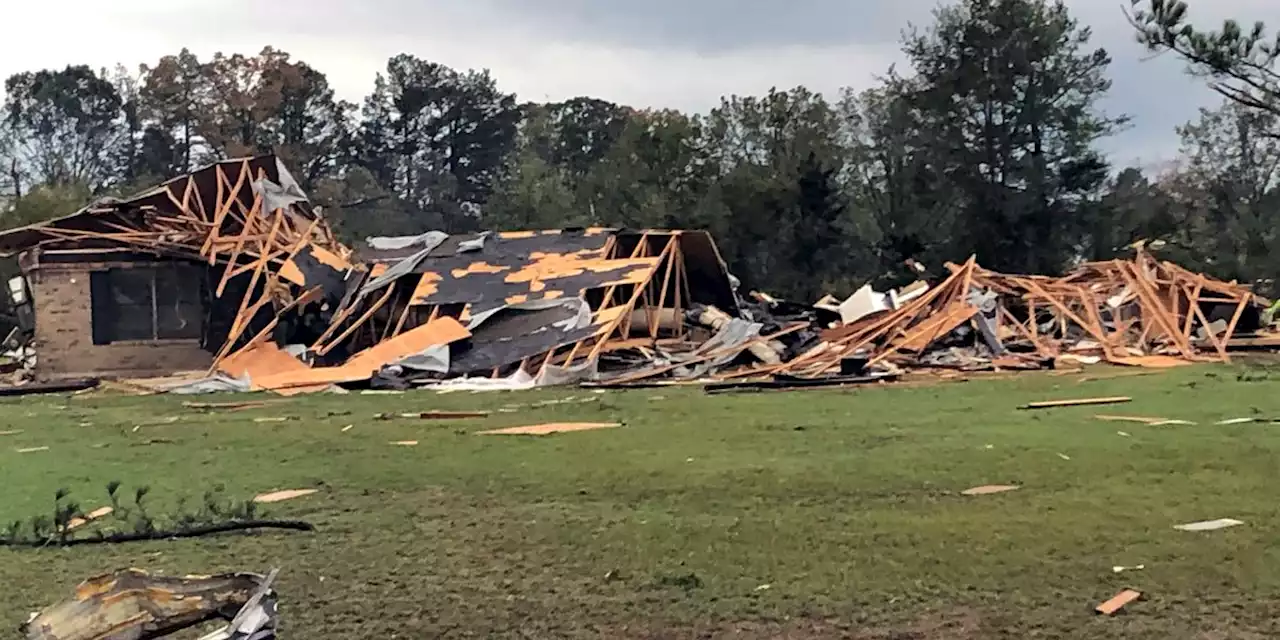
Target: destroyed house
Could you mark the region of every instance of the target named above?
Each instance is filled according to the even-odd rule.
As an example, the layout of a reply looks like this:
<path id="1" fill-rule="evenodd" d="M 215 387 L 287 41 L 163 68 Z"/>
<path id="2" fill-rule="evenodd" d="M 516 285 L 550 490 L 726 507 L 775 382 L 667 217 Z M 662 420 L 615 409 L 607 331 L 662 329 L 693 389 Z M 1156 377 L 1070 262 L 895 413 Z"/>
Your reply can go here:
<path id="1" fill-rule="evenodd" d="M 36 375 L 47 378 L 93 375 L 160 375 L 177 371 L 209 368 L 227 339 L 243 329 L 236 326 L 251 300 L 270 299 L 287 305 L 312 278 L 337 282 L 338 296 L 349 264 L 325 247 L 342 250 L 313 212 L 290 174 L 272 155 L 220 163 L 125 199 L 104 198 L 69 216 L 0 233 L 0 254 L 17 256 L 24 280 L 9 283 L 14 303 L 29 307 L 27 331 L 36 349 Z"/>
<path id="2" fill-rule="evenodd" d="M 596 375 L 602 361 L 619 352 L 689 344 L 688 310 L 722 309 L 722 324 L 739 313 L 731 279 L 710 235 L 702 231 L 589 229 L 492 232 L 455 236 L 434 232 L 412 237 L 374 238 L 358 254 L 340 243 L 282 164 L 273 155 L 221 162 L 127 199 L 103 199 L 72 215 L 0 233 L 0 253 L 18 255 L 25 283 L 15 300 L 28 307 L 38 377 L 155 376 L 194 370 L 235 382 L 235 388 L 295 393 L 369 381 L 384 372 L 404 383 L 446 377 L 522 378 L 540 385 Z"/>

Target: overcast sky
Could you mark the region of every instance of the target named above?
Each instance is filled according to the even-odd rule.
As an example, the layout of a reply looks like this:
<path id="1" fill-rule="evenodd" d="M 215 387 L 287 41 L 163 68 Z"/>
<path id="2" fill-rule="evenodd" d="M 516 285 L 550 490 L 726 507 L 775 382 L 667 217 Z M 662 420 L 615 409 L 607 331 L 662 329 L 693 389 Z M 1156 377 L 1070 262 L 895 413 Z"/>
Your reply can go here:
<path id="1" fill-rule="evenodd" d="M 22 70 L 78 64 L 135 66 L 188 47 L 203 57 L 216 51 L 254 53 L 269 43 L 324 71 L 341 97 L 357 101 L 370 89 L 373 77 L 393 54 L 406 52 L 456 67 L 491 68 L 503 87 L 530 101 L 589 95 L 637 106 L 708 110 L 725 94 L 752 94 L 800 84 L 829 93 L 843 86 L 868 87 L 897 59 L 901 30 L 910 23 L 927 24 L 937 0 L 402 0 L 23 0 L 5 6 L 6 30 L 0 41 L 0 77 Z M 1121 13 L 1121 0 L 1066 0 L 1077 18 L 1094 29 L 1095 43 L 1108 49 L 1116 60 L 1110 72 L 1115 83 L 1107 110 L 1133 116 L 1132 128 L 1106 144 L 1116 162 L 1157 162 L 1177 151 L 1174 127 L 1217 99 L 1172 58 L 1149 59 L 1135 42 Z M 1195 21 L 1215 25 L 1225 16 L 1280 25 L 1280 0 L 1190 0 Z"/>

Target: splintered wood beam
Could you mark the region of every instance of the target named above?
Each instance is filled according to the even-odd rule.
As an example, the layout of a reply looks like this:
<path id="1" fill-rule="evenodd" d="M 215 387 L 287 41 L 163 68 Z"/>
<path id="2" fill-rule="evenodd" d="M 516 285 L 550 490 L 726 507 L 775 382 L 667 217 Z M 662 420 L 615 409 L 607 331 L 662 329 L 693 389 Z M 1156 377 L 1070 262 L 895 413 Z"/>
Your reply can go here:
<path id="1" fill-rule="evenodd" d="M 1250 297 L 1243 297 L 1240 301 L 1227 328 L 1222 337 L 1222 342 L 1225 347 L 1231 340 L 1242 316 L 1251 301 Z M 1228 354 L 1225 361 L 1230 362 L 1230 358 Z M 1210 329 L 1208 333 L 1213 333 Z"/>
<path id="2" fill-rule="evenodd" d="M 204 224 L 211 224 L 211 219 L 202 195 L 201 190 L 197 188 L 194 192 L 194 201 L 199 220 Z"/>
<path id="3" fill-rule="evenodd" d="M 391 337 L 399 336 L 402 331 L 407 319 L 414 307 L 413 302 L 413 291 L 411 290 L 406 298 L 404 308 L 397 321 Z M 438 307 L 435 308 L 438 312 Z"/>
<path id="4" fill-rule="evenodd" d="M 210 232 L 201 249 L 201 254 L 207 254 L 210 266 L 215 265 L 217 252 L 215 248 L 220 234 L 221 228 L 226 211 L 230 206 L 226 193 L 226 177 L 221 165 L 214 165 L 216 186 L 215 209 Z"/>
<path id="5" fill-rule="evenodd" d="M 255 289 L 267 263 L 267 259 L 265 255 L 257 261 L 251 278 L 236 315 L 236 319 L 232 331 L 223 347 L 218 359 L 215 359 L 215 367 L 225 353 L 232 347 L 259 307 L 255 306 L 253 312 L 247 318 L 245 315 L 249 308 L 249 301 L 253 297 Z M 270 287 L 264 282 L 264 289 L 260 304 L 270 300 Z M 276 230 L 274 226 L 270 235 L 274 237 Z"/>
<path id="6" fill-rule="evenodd" d="M 398 334 L 403 319 L 412 305 L 413 289 L 406 289 L 398 298 L 403 301 L 404 311 L 398 314 L 395 313 L 396 305 L 393 300 L 387 323 L 378 342 L 384 341 Z M 394 287 L 396 283 L 390 285 Z M 393 329 L 396 331 L 392 334 Z"/>
<path id="7" fill-rule="evenodd" d="M 318 356 L 325 356 L 334 348 L 345 340 L 373 316 L 388 300 L 395 290 L 395 287 L 387 287 L 387 291 L 358 319 L 345 331 L 327 344 L 319 348 L 315 351 Z M 317 345 L 321 344 L 317 341 Z"/>
<path id="8" fill-rule="evenodd" d="M 661 326 L 661 314 L 665 306 L 668 290 L 671 284 L 673 273 L 677 268 L 680 252 L 678 244 L 673 241 L 674 245 L 665 261 L 666 268 L 663 282 L 661 286 L 657 307 L 658 313 L 650 316 L 649 331 L 651 338 L 657 340 Z"/>
<path id="9" fill-rule="evenodd" d="M 629 301 L 624 304 L 620 314 L 610 322 L 603 331 L 596 333 L 600 338 L 596 345 L 587 356 L 587 360 L 592 360 L 599 356 L 600 351 L 620 325 L 624 318 L 629 318 L 640 296 L 647 288 L 647 283 L 653 278 L 658 266 L 663 261 L 659 259 L 649 270 L 644 280 L 646 284 L 644 287 L 637 285 Z M 664 249 L 661 257 L 667 257 L 673 244 L 669 243 Z M 642 246 L 648 234 L 644 232 L 641 239 Z"/>
<path id="10" fill-rule="evenodd" d="M 1196 315 L 1194 311 L 1198 309 L 1200 301 L 1200 297 L 1205 284 L 1201 281 L 1197 281 L 1194 289 L 1187 296 L 1189 307 L 1181 333 L 1189 338 L 1192 334 L 1193 325 Z M 1187 285 L 1183 285 L 1184 291 Z"/>
<path id="11" fill-rule="evenodd" d="M 216 372 L 218 368 L 233 348 L 258 311 L 271 301 L 271 297 L 265 293 L 250 306 L 243 307 L 237 315 L 226 340 L 220 348 L 214 359 L 213 363 L 206 375 L 211 375 Z M 244 299 L 246 304 L 252 295 L 246 295 Z"/>
<path id="12" fill-rule="evenodd" d="M 247 341 L 243 346 L 215 362 L 214 371 L 218 364 L 256 346 L 270 334 L 278 325 L 284 315 L 295 308 L 313 301 L 322 293 L 322 287 L 314 287 L 279 309 L 275 318 L 265 327 Z"/>
<path id="13" fill-rule="evenodd" d="M 679 275 L 674 284 L 674 300 L 673 305 L 677 328 L 677 337 L 683 339 L 685 335 L 685 328 L 683 308 L 683 303 L 681 283 L 687 279 L 686 267 L 683 253 L 678 244 L 675 253 L 679 271 Z"/>
<path id="14" fill-rule="evenodd" d="M 1130 283 L 1134 285 L 1143 305 L 1143 313 L 1151 313 L 1163 331 L 1187 359 L 1195 359 L 1196 354 L 1194 348 L 1186 337 L 1179 332 L 1176 319 L 1171 318 L 1168 313 L 1163 307 L 1159 297 L 1151 287 L 1149 282 L 1145 280 L 1143 273 L 1139 272 L 1137 266 L 1133 266 L 1130 274 L 1127 269 L 1125 273 Z"/>
<path id="15" fill-rule="evenodd" d="M 1098 302 L 1088 290 L 1083 287 L 1078 287 L 1077 291 L 1088 318 L 1097 334 L 1103 338 L 1101 341 L 1103 352 L 1109 357 L 1115 357 L 1111 341 L 1112 337 L 1107 332 L 1098 310 Z"/>
<path id="16" fill-rule="evenodd" d="M 227 262 L 227 267 L 216 291 L 216 297 L 221 297 L 227 284 L 230 280 L 232 272 L 243 250 L 246 238 L 251 233 L 252 225 L 245 227 L 237 238 L 235 246 Z M 257 211 L 261 206 L 261 195 L 256 196 L 252 211 Z M 268 242 L 274 234 L 274 230 L 268 237 Z"/>

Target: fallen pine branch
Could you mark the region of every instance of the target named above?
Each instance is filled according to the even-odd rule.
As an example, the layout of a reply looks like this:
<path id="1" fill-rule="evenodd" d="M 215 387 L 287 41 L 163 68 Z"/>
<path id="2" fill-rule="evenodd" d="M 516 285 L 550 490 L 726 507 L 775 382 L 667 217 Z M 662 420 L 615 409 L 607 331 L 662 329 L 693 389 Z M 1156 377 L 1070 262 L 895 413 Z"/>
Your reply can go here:
<path id="1" fill-rule="evenodd" d="M 63 540 L 0 540 L 0 547 L 34 548 L 53 547 L 67 547 L 94 544 L 114 544 L 145 541 L 192 538 L 231 532 L 259 529 L 275 529 L 310 532 L 315 530 L 315 526 L 305 521 L 272 520 L 257 520 L 256 521 L 230 522 L 203 526 L 177 531 L 157 531 L 141 533 L 124 533 L 98 537 L 74 538 Z"/>

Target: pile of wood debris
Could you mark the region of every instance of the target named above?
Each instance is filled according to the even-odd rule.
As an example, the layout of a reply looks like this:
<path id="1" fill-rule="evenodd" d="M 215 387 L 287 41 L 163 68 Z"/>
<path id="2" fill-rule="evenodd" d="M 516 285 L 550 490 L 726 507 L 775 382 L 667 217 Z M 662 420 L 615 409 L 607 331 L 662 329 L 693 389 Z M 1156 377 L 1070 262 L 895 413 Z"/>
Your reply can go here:
<path id="1" fill-rule="evenodd" d="M 1049 368 L 1063 362 L 1165 368 L 1199 362 L 1230 362 L 1232 351 L 1276 345 L 1274 336 L 1260 332 L 1263 310 L 1269 303 L 1239 283 L 1219 281 L 1156 258 L 1139 248 L 1132 259 L 1086 263 L 1064 277 L 1002 274 L 983 269 L 972 258 L 963 265 L 947 264 L 952 275 L 927 291 L 915 286 L 910 299 L 893 307 L 874 310 L 849 323 L 829 328 L 802 354 L 784 363 L 746 368 L 719 376 L 724 379 L 782 375 L 804 378 L 907 368 L 934 368 L 968 370 L 1011 370 Z"/>

